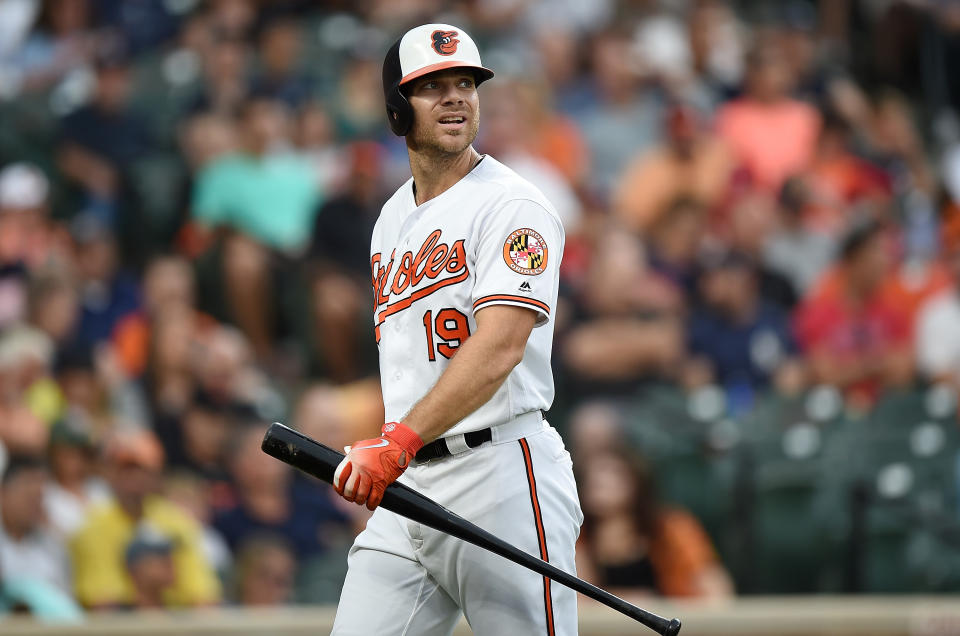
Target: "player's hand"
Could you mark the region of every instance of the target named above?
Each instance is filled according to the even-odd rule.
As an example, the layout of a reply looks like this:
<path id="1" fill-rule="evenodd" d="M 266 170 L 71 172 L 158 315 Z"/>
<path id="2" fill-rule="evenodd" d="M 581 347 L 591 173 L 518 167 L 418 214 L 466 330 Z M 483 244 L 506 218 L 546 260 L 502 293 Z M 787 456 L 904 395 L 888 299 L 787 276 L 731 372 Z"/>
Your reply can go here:
<path id="1" fill-rule="evenodd" d="M 373 510 L 378 506 L 387 487 L 400 476 L 423 445 L 423 440 L 412 429 L 398 422 L 391 422 L 382 426 L 382 437 L 359 441 L 350 446 L 348 452 L 335 471 L 333 481 L 334 489 L 348 501 L 367 505 L 368 509 Z"/>

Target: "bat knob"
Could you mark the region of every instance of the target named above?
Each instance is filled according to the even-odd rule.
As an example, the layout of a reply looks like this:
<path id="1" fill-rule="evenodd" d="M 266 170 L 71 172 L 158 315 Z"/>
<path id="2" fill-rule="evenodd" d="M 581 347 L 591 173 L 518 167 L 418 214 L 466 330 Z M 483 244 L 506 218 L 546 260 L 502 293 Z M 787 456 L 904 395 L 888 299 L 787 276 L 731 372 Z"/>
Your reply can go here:
<path id="1" fill-rule="evenodd" d="M 681 623 L 678 619 L 674 618 L 670 622 L 662 632 L 663 636 L 674 636 L 679 633 L 681 627 Z"/>

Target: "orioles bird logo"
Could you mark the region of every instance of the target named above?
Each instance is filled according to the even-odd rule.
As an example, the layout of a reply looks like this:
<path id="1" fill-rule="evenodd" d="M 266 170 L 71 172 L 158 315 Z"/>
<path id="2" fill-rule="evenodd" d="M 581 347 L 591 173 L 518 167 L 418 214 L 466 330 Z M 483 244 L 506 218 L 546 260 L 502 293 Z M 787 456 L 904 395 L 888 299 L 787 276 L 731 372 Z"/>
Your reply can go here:
<path id="1" fill-rule="evenodd" d="M 436 30 L 432 34 L 432 47 L 438 54 L 446 56 L 455 54 L 459 40 L 454 38 L 458 35 L 457 31 Z"/>

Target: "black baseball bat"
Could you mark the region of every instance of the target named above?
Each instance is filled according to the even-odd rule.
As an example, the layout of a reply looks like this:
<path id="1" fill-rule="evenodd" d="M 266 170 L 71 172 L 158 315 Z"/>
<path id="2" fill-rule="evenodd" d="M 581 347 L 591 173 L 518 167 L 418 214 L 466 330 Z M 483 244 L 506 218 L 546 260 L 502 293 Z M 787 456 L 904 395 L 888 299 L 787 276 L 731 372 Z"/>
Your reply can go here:
<path id="1" fill-rule="evenodd" d="M 677 619 L 666 619 L 631 604 L 624 600 L 521 550 L 450 511 L 436 502 L 400 483 L 393 483 L 385 491 L 380 506 L 386 509 L 499 555 L 600 602 L 634 619 L 664 636 L 675 636 L 679 631 L 682 623 Z M 334 472 L 344 455 L 280 423 L 273 423 L 267 430 L 261 446 L 264 452 L 308 474 L 331 484 Z"/>

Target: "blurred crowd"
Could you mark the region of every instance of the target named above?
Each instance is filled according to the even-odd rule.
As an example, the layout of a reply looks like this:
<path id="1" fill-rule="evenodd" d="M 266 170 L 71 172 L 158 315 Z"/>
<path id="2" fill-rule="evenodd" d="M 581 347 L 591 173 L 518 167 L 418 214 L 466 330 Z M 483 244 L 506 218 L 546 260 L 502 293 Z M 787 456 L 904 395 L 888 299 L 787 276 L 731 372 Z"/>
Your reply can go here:
<path id="1" fill-rule="evenodd" d="M 866 413 L 887 393 L 935 383 L 960 391 L 960 75 L 960 7 L 930 0 L 457 0 L 327 0 L 0 0 L 0 608 L 72 619 L 86 610 L 336 601 L 346 550 L 366 514 L 258 451 L 266 422 L 282 420 L 335 448 L 372 433 L 383 423 L 370 306 L 369 239 L 382 202 L 409 174 L 404 143 L 386 128 L 379 65 L 391 41 L 415 23 L 448 22 L 470 29 L 496 79 L 481 88 L 480 152 L 490 153 L 541 188 L 558 209 L 566 229 L 554 355 L 558 397 L 549 419 L 566 433 L 578 469 L 585 516 L 578 569 L 592 581 L 622 592 L 723 598 L 736 589 L 707 530 L 681 505 L 658 498 L 650 463 L 623 448 L 623 431 L 602 413 L 652 387 L 719 390 L 726 416 L 745 417 L 766 394 L 797 395 L 822 384 L 836 387 L 847 410 Z"/>

